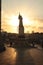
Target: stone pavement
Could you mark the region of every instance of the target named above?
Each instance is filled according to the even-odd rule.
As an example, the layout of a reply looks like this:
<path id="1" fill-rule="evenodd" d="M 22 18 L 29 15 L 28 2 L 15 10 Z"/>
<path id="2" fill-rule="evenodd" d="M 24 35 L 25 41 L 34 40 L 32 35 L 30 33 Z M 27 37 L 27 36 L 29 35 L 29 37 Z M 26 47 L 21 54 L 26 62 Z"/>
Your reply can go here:
<path id="1" fill-rule="evenodd" d="M 25 50 L 21 49 L 15 49 L 10 47 L 6 47 L 6 51 L 5 51 L 1 53 L 0 54 L 0 65 L 43 65 L 43 49 L 39 48 L 35 48 L 23 49 Z"/>

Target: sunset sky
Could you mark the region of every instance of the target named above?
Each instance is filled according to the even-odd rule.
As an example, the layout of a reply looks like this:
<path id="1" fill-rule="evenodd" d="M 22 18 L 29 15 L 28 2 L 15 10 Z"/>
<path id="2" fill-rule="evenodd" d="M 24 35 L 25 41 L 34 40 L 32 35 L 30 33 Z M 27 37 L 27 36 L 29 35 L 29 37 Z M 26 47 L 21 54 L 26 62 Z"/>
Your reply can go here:
<path id="1" fill-rule="evenodd" d="M 24 28 L 25 33 L 29 32 L 30 34 L 34 29 L 34 32 L 43 32 L 43 0 L 0 0 L 2 1 L 1 4 L 1 23 L 2 21 L 1 25 L 1 29 L 8 32 L 14 33 L 18 33 L 19 20 L 18 19 L 19 11 L 20 13 L 21 14 L 23 18 L 23 22 Z"/>

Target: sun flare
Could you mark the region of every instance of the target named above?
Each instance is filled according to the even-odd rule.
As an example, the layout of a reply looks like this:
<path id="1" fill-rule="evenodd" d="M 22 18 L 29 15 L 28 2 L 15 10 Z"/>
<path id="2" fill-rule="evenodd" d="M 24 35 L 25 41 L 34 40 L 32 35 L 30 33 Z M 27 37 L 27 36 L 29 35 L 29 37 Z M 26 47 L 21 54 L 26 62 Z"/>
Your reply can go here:
<path id="1" fill-rule="evenodd" d="M 18 17 L 16 16 L 11 16 L 9 20 L 9 24 L 12 26 L 18 26 L 19 22 L 18 21 Z"/>
<path id="2" fill-rule="evenodd" d="M 19 25 L 19 21 L 18 16 L 13 16 L 15 15 L 11 16 L 10 16 L 8 24 L 12 26 L 18 26 Z M 26 25 L 31 25 L 32 23 L 29 19 L 24 16 L 23 17 L 23 23 L 24 27 Z"/>
<path id="3" fill-rule="evenodd" d="M 12 15 L 5 16 L 4 20 L 5 20 L 5 25 L 3 26 L 5 30 L 8 30 L 9 32 L 15 32 L 15 33 L 18 33 L 18 28 L 19 28 L 19 19 L 18 19 L 18 15 L 15 16 L 15 15 L 12 14 Z M 24 30 L 26 33 L 28 30 L 30 31 L 30 30 L 32 30 L 31 28 L 32 28 L 32 26 L 36 25 L 36 23 L 34 22 L 34 20 L 32 21 L 32 20 L 30 20 L 30 18 L 26 17 L 26 16 L 22 15 L 23 20 L 22 21 L 23 22 Z M 34 23 L 35 23 L 35 24 Z M 6 25 L 6 26 L 5 26 Z"/>
<path id="4" fill-rule="evenodd" d="M 26 25 L 31 25 L 32 23 L 29 18 L 28 18 L 24 16 L 23 19 L 23 24 Z"/>

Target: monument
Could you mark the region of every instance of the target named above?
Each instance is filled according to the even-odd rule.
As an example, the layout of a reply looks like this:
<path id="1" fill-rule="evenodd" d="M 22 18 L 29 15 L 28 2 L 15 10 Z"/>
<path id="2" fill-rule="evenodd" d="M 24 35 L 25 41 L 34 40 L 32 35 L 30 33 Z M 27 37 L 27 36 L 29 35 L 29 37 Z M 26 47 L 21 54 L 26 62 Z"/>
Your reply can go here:
<path id="1" fill-rule="evenodd" d="M 22 22 L 23 19 L 21 15 L 19 14 L 18 18 L 19 20 L 19 37 L 24 37 L 24 31 L 23 20 Z"/>

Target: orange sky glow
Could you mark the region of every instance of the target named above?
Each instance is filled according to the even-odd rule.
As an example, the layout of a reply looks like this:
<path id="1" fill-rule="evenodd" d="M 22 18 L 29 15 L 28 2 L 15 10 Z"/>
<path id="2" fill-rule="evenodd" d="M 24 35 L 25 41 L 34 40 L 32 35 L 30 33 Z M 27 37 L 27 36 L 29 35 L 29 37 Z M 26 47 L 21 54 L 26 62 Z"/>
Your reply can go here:
<path id="1" fill-rule="evenodd" d="M 23 0 L 22 2 L 19 1 L 17 2 L 17 0 L 9 0 L 7 1 L 7 0 L 2 0 L 1 21 L 2 23 L 1 23 L 1 29 L 7 32 L 10 32 L 10 33 L 18 33 L 18 30 L 19 30 L 19 19 L 18 19 L 18 16 L 20 11 L 21 16 L 22 15 L 23 18 L 24 31 L 25 33 L 31 33 L 33 30 L 34 32 L 43 32 L 43 12 L 42 11 L 43 11 L 43 7 L 41 11 L 40 9 L 42 7 L 41 4 L 39 5 L 40 1 L 38 1 L 36 0 L 36 3 L 35 2 L 34 0 L 32 1 L 32 4 L 31 4 L 31 1 L 29 0 L 29 2 L 30 4 L 29 5 L 27 0 L 25 1 L 25 4 Z M 35 4 L 38 3 L 37 5 L 38 5 L 38 7 L 40 6 L 40 8 L 39 9 L 37 8 L 35 9 L 36 6 Z M 13 5 L 10 4 L 13 3 Z M 16 3 L 15 5 L 14 3 Z M 20 3 L 22 3 L 21 5 Z M 38 12 L 38 10 L 40 11 Z M 15 2 L 13 3 L 13 2 Z M 31 5 L 33 5 L 31 6 Z M 43 0 L 42 1 L 43 1 Z M 24 4 L 23 3 L 24 3 Z M 31 5 L 30 5 L 31 4 Z M 40 12 L 41 12 L 41 13 Z M 42 15 L 41 15 L 42 14 Z"/>

